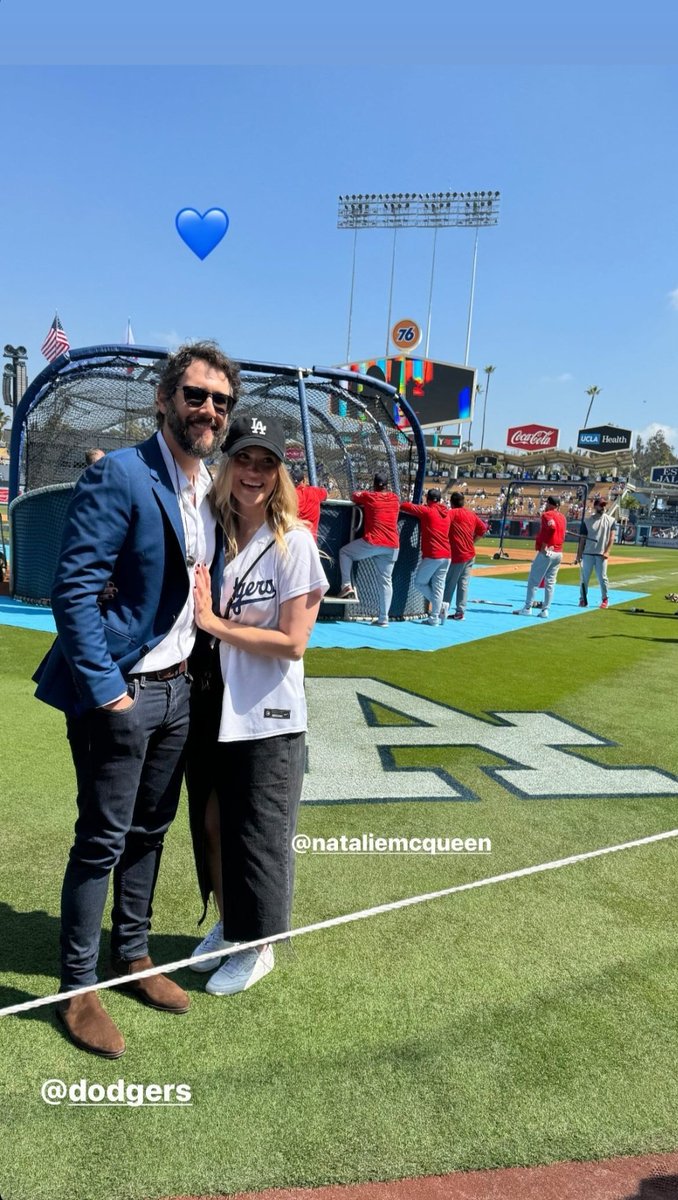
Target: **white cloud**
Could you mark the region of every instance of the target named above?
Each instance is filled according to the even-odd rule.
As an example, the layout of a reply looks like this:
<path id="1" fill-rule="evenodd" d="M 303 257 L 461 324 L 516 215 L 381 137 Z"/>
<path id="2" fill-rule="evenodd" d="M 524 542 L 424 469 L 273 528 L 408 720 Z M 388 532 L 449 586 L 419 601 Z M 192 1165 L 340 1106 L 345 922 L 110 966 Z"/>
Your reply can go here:
<path id="1" fill-rule="evenodd" d="M 570 382 L 574 378 L 572 374 L 566 372 L 555 376 L 545 376 L 540 378 L 539 383 L 543 385 L 554 384 L 561 384 Z"/>
<path id="2" fill-rule="evenodd" d="M 668 293 L 668 297 L 671 308 L 678 310 L 678 288 Z"/>
<path id="3" fill-rule="evenodd" d="M 649 438 L 653 436 L 660 430 L 663 432 L 665 439 L 669 445 L 675 446 L 678 439 L 678 429 L 658 422 L 650 422 L 644 429 L 637 431 L 639 436 L 646 442 Z"/>

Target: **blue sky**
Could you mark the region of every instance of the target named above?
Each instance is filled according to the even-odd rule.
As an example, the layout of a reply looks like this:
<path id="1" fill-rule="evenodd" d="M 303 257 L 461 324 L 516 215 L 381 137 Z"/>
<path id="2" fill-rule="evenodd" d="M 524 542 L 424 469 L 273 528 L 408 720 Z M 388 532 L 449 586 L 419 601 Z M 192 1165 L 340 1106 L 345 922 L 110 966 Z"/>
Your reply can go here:
<path id="1" fill-rule="evenodd" d="M 509 424 L 544 420 L 561 428 L 561 446 L 573 445 L 594 384 L 600 387 L 590 424 L 610 422 L 645 432 L 657 423 L 678 434 L 677 69 L 661 62 L 657 25 L 654 61 L 650 44 L 638 43 L 651 66 L 623 60 L 633 58 L 629 36 L 617 65 L 502 61 L 406 67 L 400 34 L 400 57 L 391 67 L 355 43 L 355 52 L 315 54 L 312 67 L 280 51 L 293 33 L 267 24 L 260 61 L 276 31 L 278 59 L 287 57 L 292 65 L 193 66 L 195 30 L 186 30 L 183 64 L 174 66 L 0 66 L 3 183 L 0 189 L 0 340 L 29 348 L 29 376 L 45 366 L 39 349 L 56 308 L 73 346 L 122 339 L 129 315 L 138 343 L 161 345 L 196 336 L 214 336 L 237 357 L 328 366 L 345 360 L 351 266 L 352 233 L 336 229 L 337 196 L 342 192 L 501 190 L 500 223 L 481 232 L 470 364 L 496 366 L 489 393 L 486 443 L 501 448 Z M 473 233 L 453 228 L 439 234 L 431 329 L 431 356 L 463 362 Z M 352 358 L 384 353 L 391 253 L 391 231 L 366 231 L 359 234 L 352 338 Z M 110 38 L 95 28 L 96 16 L 80 26 L 82 46 L 30 39 L 15 0 L 0 0 L 0 64 L 11 46 L 13 63 L 58 62 L 60 51 L 123 58 L 117 21 Z M 432 233 L 418 229 L 400 234 L 397 252 L 393 315 L 426 320 Z M 203 211 L 213 205 L 227 209 L 230 231 L 220 246 L 202 263 L 182 244 L 174 228 L 175 212 L 187 206 Z M 246 44 L 242 39 L 221 40 L 216 5 L 197 5 L 197 27 L 206 40 L 235 59 Z M 154 49 L 148 2 L 127 47 L 140 55 Z M 177 58 L 173 4 L 156 32 L 154 54 L 166 41 Z M 597 46 L 600 23 L 591 18 L 591 46 Z M 321 28 L 307 28 L 306 37 L 320 45 Z"/>
<path id="2" fill-rule="evenodd" d="M 675 65 L 678 18 L 673 0 L 646 0 L 642 8 L 625 0 L 612 8 L 608 0 L 573 0 L 555 7 L 540 0 L 486 0 L 478 7 L 452 0 L 430 0 L 419 7 L 406 0 L 343 0 L 339 6 L 300 0 L 258 0 L 257 4 L 239 5 L 219 0 L 117 0 L 114 5 L 88 0 L 0 0 L 0 64 L 123 65 L 186 63 L 197 65 L 258 65 L 307 64 L 312 59 L 364 64 L 365 71 L 382 62 L 399 75 L 401 87 L 407 87 L 407 67 L 472 63 L 477 66 L 530 64 Z"/>

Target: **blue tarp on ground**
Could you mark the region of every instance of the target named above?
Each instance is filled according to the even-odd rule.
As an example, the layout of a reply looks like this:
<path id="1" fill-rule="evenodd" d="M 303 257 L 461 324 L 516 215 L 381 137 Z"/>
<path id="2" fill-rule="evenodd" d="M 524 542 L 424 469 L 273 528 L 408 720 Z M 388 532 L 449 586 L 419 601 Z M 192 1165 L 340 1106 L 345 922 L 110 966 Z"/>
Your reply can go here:
<path id="1" fill-rule="evenodd" d="M 0 626 L 4 625 L 51 633 L 56 633 L 54 619 L 50 608 L 46 606 L 25 604 L 5 596 L 0 596 Z"/>
<path id="2" fill-rule="evenodd" d="M 386 628 L 375 627 L 364 621 L 321 621 L 315 626 L 310 643 L 310 648 L 374 649 L 397 650 L 405 649 L 432 651 L 489 637 L 526 627 L 541 628 L 556 620 L 574 616 L 586 617 L 598 607 L 599 595 L 598 589 L 590 589 L 591 608 L 583 609 L 578 608 L 579 594 L 578 584 L 557 584 L 548 620 L 539 619 L 536 608 L 533 615 L 523 617 L 513 615 L 513 610 L 521 607 L 525 599 L 526 584 L 507 577 L 486 578 L 474 576 L 470 583 L 466 618 L 462 621 L 448 620 L 443 627 L 431 627 L 419 621 L 394 621 Z M 46 607 L 23 604 L 5 597 L 0 597 L 0 624 L 54 633 L 55 625 L 51 610 Z M 610 607 L 640 599 L 647 594 L 618 589 L 610 589 Z M 543 591 L 538 591 L 537 598 L 543 598 Z"/>
<path id="3" fill-rule="evenodd" d="M 355 649 L 362 648 L 396 650 L 406 649 L 432 651 L 489 637 L 528 627 L 534 628 L 537 636 L 539 628 L 544 628 L 554 621 L 573 616 L 585 617 L 599 607 L 599 593 L 597 589 L 589 589 L 590 608 L 579 609 L 579 585 L 557 585 L 547 619 L 538 618 L 538 608 L 529 616 L 513 616 L 513 610 L 521 608 L 525 601 L 526 583 L 505 577 L 486 578 L 473 576 L 469 586 L 469 598 L 464 621 L 447 620 L 444 626 L 429 626 L 420 621 L 392 621 L 387 628 L 376 627 L 364 622 L 319 622 L 315 628 L 310 643 L 311 647 Z M 639 599 L 647 594 L 612 588 L 609 594 L 610 607 Z M 543 599 L 544 592 L 539 590 L 536 599 Z"/>

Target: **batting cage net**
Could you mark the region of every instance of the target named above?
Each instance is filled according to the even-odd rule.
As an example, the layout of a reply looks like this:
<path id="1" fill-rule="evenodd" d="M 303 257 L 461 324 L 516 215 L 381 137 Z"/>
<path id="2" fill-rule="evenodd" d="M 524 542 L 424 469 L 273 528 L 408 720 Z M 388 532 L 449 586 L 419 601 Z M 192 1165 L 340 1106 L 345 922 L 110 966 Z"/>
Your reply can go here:
<path id="1" fill-rule="evenodd" d="M 511 480 L 501 491 L 496 506 L 501 509 L 499 532 L 500 542 L 495 558 L 507 557 L 503 549 L 505 538 L 534 538 L 540 529 L 540 513 L 544 510 L 548 496 L 552 495 L 559 501 L 561 514 L 565 515 L 568 539 L 577 541 L 581 533 L 589 488 L 588 481 L 548 481 L 544 483 L 537 481 L 528 482 Z"/>
<path id="2" fill-rule="evenodd" d="M 156 431 L 155 398 L 159 375 L 168 351 L 148 347 L 108 345 L 67 351 L 31 383 L 17 411 L 12 432 L 10 475 L 10 523 L 13 596 L 34 602 L 48 602 L 59 553 L 66 508 L 77 479 L 86 467 L 87 450 L 98 449 L 106 453 L 144 441 Z M 397 392 L 387 384 L 333 368 L 307 368 L 241 362 L 242 388 L 237 415 L 260 414 L 262 409 L 281 420 L 286 436 L 288 466 L 302 465 L 309 482 L 326 488 L 330 502 L 324 509 L 318 541 L 327 558 L 330 582 L 338 560 L 338 548 L 350 537 L 351 493 L 370 486 L 377 470 L 387 475 L 391 489 L 403 498 L 420 498 L 425 469 L 425 448 L 417 419 Z M 362 569 L 365 615 L 376 612 L 367 562 Z M 409 578 L 397 607 L 408 611 Z M 398 425 L 403 411 L 411 427 L 405 433 Z"/>

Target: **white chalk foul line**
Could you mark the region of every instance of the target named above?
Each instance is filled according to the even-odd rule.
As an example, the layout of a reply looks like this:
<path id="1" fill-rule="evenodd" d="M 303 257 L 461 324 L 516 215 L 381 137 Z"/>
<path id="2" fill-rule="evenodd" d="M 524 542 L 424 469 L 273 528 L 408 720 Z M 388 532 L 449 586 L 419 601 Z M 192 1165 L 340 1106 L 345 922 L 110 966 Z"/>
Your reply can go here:
<path id="1" fill-rule="evenodd" d="M 354 922 L 363 919 L 467 891 L 560 868 L 605 855 L 678 837 L 678 828 L 609 847 L 602 848 L 435 891 L 391 902 L 332 918 L 282 933 L 235 945 L 229 954 Z M 154 967 L 134 974 L 118 977 L 64 993 L 55 994 L 0 1009 L 0 1017 L 14 1015 L 90 992 L 118 986 L 155 975 L 172 973 L 193 963 L 221 959 L 227 955 L 222 951 L 214 951 Z"/>

